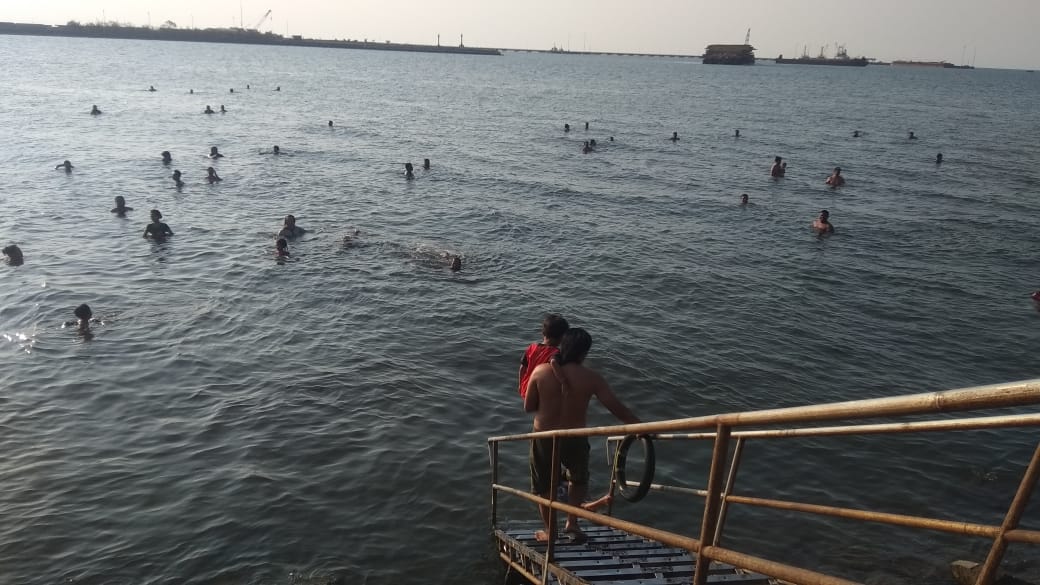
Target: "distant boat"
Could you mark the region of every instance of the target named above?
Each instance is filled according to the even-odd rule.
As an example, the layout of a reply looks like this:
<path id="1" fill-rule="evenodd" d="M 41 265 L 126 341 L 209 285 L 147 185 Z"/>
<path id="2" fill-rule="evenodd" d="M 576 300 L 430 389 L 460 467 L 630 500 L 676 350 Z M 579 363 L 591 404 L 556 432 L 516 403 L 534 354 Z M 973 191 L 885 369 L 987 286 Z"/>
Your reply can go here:
<path id="1" fill-rule="evenodd" d="M 835 57 L 831 58 L 826 57 L 822 46 L 820 53 L 817 57 L 809 57 L 807 50 L 798 59 L 784 58 L 782 54 L 774 61 L 778 64 L 826 65 L 835 66 L 846 66 L 865 67 L 868 63 L 867 57 L 850 58 L 844 46 L 838 46 Z"/>

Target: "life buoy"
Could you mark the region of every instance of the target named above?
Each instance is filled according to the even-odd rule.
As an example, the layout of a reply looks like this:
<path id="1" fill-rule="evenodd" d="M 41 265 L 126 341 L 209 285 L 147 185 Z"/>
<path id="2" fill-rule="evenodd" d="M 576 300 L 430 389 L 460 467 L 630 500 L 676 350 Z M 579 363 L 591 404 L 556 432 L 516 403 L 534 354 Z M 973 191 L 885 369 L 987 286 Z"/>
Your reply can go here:
<path id="1" fill-rule="evenodd" d="M 628 435 L 622 441 L 618 448 L 615 459 L 615 476 L 620 495 L 629 502 L 635 503 L 643 499 L 648 493 L 654 477 L 655 469 L 655 452 L 653 443 L 649 435 Z M 637 487 L 633 488 L 628 485 L 625 470 L 627 459 L 628 450 L 637 439 L 642 445 L 645 459 L 643 475 Z"/>

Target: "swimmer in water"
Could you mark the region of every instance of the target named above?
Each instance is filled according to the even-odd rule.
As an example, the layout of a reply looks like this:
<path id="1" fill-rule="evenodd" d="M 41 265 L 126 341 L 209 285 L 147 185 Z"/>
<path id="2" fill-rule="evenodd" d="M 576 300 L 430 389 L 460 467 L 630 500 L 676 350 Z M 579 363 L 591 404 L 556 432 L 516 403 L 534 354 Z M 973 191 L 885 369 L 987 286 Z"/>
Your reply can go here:
<path id="1" fill-rule="evenodd" d="M 144 238 L 151 238 L 158 242 L 162 242 L 169 236 L 174 235 L 167 224 L 161 221 L 162 215 L 159 210 L 153 209 L 150 213 L 152 222 L 146 226 L 143 235 Z"/>
<path id="2" fill-rule="evenodd" d="M 249 84 L 247 84 L 247 90 L 250 90 L 251 88 Z"/>
<path id="3" fill-rule="evenodd" d="M 587 132 L 589 129 L 589 122 L 585 122 L 585 128 L 584 128 Z"/>
<path id="4" fill-rule="evenodd" d="M 119 217 L 125 217 L 126 212 L 134 210 L 132 207 L 127 207 L 123 196 L 115 196 L 115 205 L 116 207 L 111 210 L 111 213 L 115 213 Z"/>
<path id="5" fill-rule="evenodd" d="M 283 223 L 283 228 L 278 232 L 277 237 L 279 238 L 294 239 L 304 234 L 304 228 L 297 226 L 295 216 L 290 214 L 290 215 L 285 216 Z"/>
<path id="6" fill-rule="evenodd" d="M 842 186 L 845 184 L 845 179 L 841 175 L 841 167 L 835 167 L 833 174 L 826 179 L 825 184 L 829 185 L 834 188 Z"/>
<path id="7" fill-rule="evenodd" d="M 461 256 L 454 254 L 449 256 L 450 264 L 450 269 L 454 272 L 460 271 L 462 268 Z"/>
<path id="8" fill-rule="evenodd" d="M 161 154 L 163 164 L 170 164 L 172 161 L 172 156 L 170 152 L 168 151 L 163 151 Z"/>
<path id="9" fill-rule="evenodd" d="M 279 257 L 289 257 L 290 255 L 288 247 L 288 241 L 284 238 L 279 238 L 276 243 L 276 249 L 275 254 Z"/>
<path id="10" fill-rule="evenodd" d="M 1034 301 L 1040 303 L 1040 290 L 1039 290 L 1032 293 L 1031 298 Z"/>
<path id="11" fill-rule="evenodd" d="M 204 114 L 213 114 L 215 113 L 209 105 L 208 105 L 205 107 Z"/>
<path id="12" fill-rule="evenodd" d="M 565 123 L 564 127 L 564 131 L 565 133 L 569 133 L 570 132 L 570 128 L 569 123 Z"/>
<path id="13" fill-rule="evenodd" d="M 280 86 L 277 86 L 274 91 L 280 91 Z"/>
<path id="14" fill-rule="evenodd" d="M 783 177 L 784 173 L 782 163 L 782 157 L 776 156 L 770 170 L 770 176 L 776 178 Z"/>
<path id="15" fill-rule="evenodd" d="M 327 125 L 331 128 L 335 125 L 334 124 L 332 120 L 329 120 Z"/>
<path id="16" fill-rule="evenodd" d="M 225 114 L 227 113 L 227 110 L 226 110 L 224 105 L 222 104 L 220 107 L 220 113 Z"/>
<path id="17" fill-rule="evenodd" d="M 671 141 L 676 142 L 680 140 L 679 136 L 678 136 L 677 132 L 673 132 L 673 134 L 671 138 L 670 139 Z"/>
<path id="18" fill-rule="evenodd" d="M 430 170 L 431 168 L 430 158 L 424 158 L 423 167 L 424 170 Z"/>
<path id="19" fill-rule="evenodd" d="M 582 153 L 585 154 L 592 152 L 592 149 L 589 143 L 589 141 L 585 141 L 582 148 Z"/>
<path id="20" fill-rule="evenodd" d="M 740 130 L 736 128 L 734 137 L 736 138 L 740 138 Z"/>
<path id="21" fill-rule="evenodd" d="M 915 140 L 918 138 L 914 135 L 916 134 L 912 131 L 909 131 L 908 134 L 908 140 Z"/>
<path id="22" fill-rule="evenodd" d="M 93 115 L 98 115 L 102 114 L 102 111 L 95 105 L 93 105 L 90 114 Z"/>
<path id="23" fill-rule="evenodd" d="M 744 207 L 748 205 L 749 203 L 749 197 L 747 193 L 741 195 L 740 202 L 740 206 Z"/>
<path id="24" fill-rule="evenodd" d="M 63 169 L 66 173 L 70 172 L 74 168 L 69 160 L 66 160 L 56 166 L 55 169 Z"/>
<path id="25" fill-rule="evenodd" d="M 150 86 L 148 90 L 150 92 L 154 92 L 158 91 L 153 87 L 155 86 Z"/>
<path id="26" fill-rule="evenodd" d="M 176 188 L 181 188 L 184 184 L 181 178 L 181 172 L 178 170 L 174 170 L 172 175 L 172 179 L 174 180 Z"/>
<path id="27" fill-rule="evenodd" d="M 232 88 L 230 88 L 229 91 L 229 93 L 234 93 L 234 89 Z"/>
<path id="28" fill-rule="evenodd" d="M 82 304 L 74 309 L 74 316 L 78 319 L 75 321 L 66 322 L 65 325 L 68 326 L 76 325 L 80 334 L 89 334 L 90 330 L 90 324 L 93 314 L 91 308 L 86 304 Z"/>
<path id="29" fill-rule="evenodd" d="M 813 222 L 812 227 L 814 231 L 821 235 L 834 233 L 834 226 L 829 221 L 829 213 L 826 209 L 821 211 L 817 219 Z"/>
<path id="30" fill-rule="evenodd" d="M 590 147 L 593 149 L 595 149 L 597 145 L 597 143 L 595 139 L 591 139 L 589 142 Z"/>
<path id="31" fill-rule="evenodd" d="M 935 164 L 939 165 L 943 163 L 943 155 L 942 153 L 938 153 L 935 160 Z"/>
<path id="32" fill-rule="evenodd" d="M 404 164 L 406 172 L 406 179 L 414 179 L 413 167 L 412 163 L 408 162 Z"/>
<path id="33" fill-rule="evenodd" d="M 207 180 L 211 185 L 222 180 L 216 173 L 214 167 L 207 167 Z"/>
<path id="34" fill-rule="evenodd" d="M 342 238 L 341 242 L 344 247 L 351 247 L 360 235 L 360 229 L 355 228 L 351 234 L 345 235 Z"/>
<path id="35" fill-rule="evenodd" d="M 613 142 L 614 141 L 614 137 L 612 136 L 610 136 L 609 139 L 610 142 Z"/>
<path id="36" fill-rule="evenodd" d="M 278 145 L 274 145 L 273 147 L 272 154 L 275 155 L 280 155 L 280 148 Z"/>
<path id="37" fill-rule="evenodd" d="M 23 253 L 17 245 L 12 244 L 3 248 L 2 252 L 5 257 L 8 264 L 12 266 L 20 266 L 24 264 L 24 260 Z"/>
<path id="38" fill-rule="evenodd" d="M 218 150 L 218 148 L 219 147 L 213 146 L 210 151 L 209 158 L 214 159 L 224 158 L 222 157 L 225 155 L 220 154 Z"/>
<path id="39" fill-rule="evenodd" d="M 193 95 L 194 93 L 193 89 L 189 89 L 189 94 Z"/>
<path id="40" fill-rule="evenodd" d="M 856 138 L 858 138 L 862 135 L 861 134 L 859 130 L 855 130 L 853 133 L 853 137 Z"/>

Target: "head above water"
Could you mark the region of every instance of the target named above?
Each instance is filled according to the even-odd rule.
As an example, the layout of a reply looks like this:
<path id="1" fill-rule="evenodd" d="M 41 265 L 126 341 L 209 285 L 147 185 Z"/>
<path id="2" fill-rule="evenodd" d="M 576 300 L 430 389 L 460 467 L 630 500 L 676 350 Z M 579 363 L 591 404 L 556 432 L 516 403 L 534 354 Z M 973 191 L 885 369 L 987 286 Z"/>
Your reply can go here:
<path id="1" fill-rule="evenodd" d="M 86 304 L 82 304 L 74 309 L 74 314 L 79 320 L 84 321 L 89 321 L 92 316 L 92 311 L 90 307 Z"/>
<path id="2" fill-rule="evenodd" d="M 579 364 L 583 362 L 591 348 L 592 343 L 592 339 L 588 332 L 582 328 L 569 328 L 561 337 L 558 356 L 558 363 L 562 366 L 572 363 Z"/>
<path id="3" fill-rule="evenodd" d="M 569 328 L 569 324 L 565 318 L 558 314 L 553 313 L 545 315 L 542 322 L 541 333 L 544 339 L 558 343 L 562 338 L 563 334 L 567 332 Z"/>
<path id="4" fill-rule="evenodd" d="M 744 204 L 748 203 L 749 196 L 745 193 L 746 194 L 742 194 L 740 200 L 742 204 Z"/>
<path id="5" fill-rule="evenodd" d="M 840 175 L 842 170 L 840 167 L 835 167 L 834 170 L 834 174 L 836 175 Z"/>
<path id="6" fill-rule="evenodd" d="M 451 260 L 450 269 L 453 271 L 458 271 L 462 269 L 462 264 L 461 257 L 457 255 L 453 255 Z"/>
<path id="7" fill-rule="evenodd" d="M 826 222 L 829 218 L 829 211 L 825 209 L 820 211 L 819 218 L 822 221 Z"/>
<path id="8" fill-rule="evenodd" d="M 152 209 L 150 213 L 150 216 L 153 222 L 157 222 L 162 219 L 163 216 L 162 216 L 161 212 L 157 209 Z"/>
<path id="9" fill-rule="evenodd" d="M 181 171 L 177 170 L 174 170 L 172 174 L 172 178 L 176 181 L 180 180 L 181 176 Z"/>
<path id="10" fill-rule="evenodd" d="M 407 161 L 404 165 L 407 173 L 412 173 L 414 167 L 413 167 L 412 163 L 408 162 Z"/>
<path id="11" fill-rule="evenodd" d="M 284 238 L 279 238 L 276 243 L 276 248 L 280 251 L 284 251 L 288 249 L 288 241 Z"/>
<path id="12" fill-rule="evenodd" d="M 286 215 L 283 221 L 283 226 L 290 229 L 294 228 L 296 223 L 296 219 L 294 215 L 290 214 Z"/>
<path id="13" fill-rule="evenodd" d="M 7 256 L 11 265 L 20 265 L 24 263 L 23 253 L 17 245 L 12 244 L 3 248 L 2 251 L 3 255 Z"/>
<path id="14" fill-rule="evenodd" d="M 124 208 L 125 206 L 125 200 L 123 196 L 116 196 L 115 199 L 115 204 L 117 208 Z"/>
<path id="15" fill-rule="evenodd" d="M 276 146 L 273 146 L 273 153 L 276 154 L 280 154 L 280 148 L 278 145 L 274 145 Z"/>
<path id="16" fill-rule="evenodd" d="M 170 152 L 168 151 L 164 151 L 161 153 L 161 157 L 163 161 L 164 162 L 168 162 L 172 161 L 172 156 Z"/>
<path id="17" fill-rule="evenodd" d="M 210 155 L 213 156 L 219 154 L 218 149 L 218 147 L 214 146 L 212 146 L 210 151 Z"/>
<path id="18" fill-rule="evenodd" d="M 431 168 L 430 159 L 428 158 L 424 158 L 423 167 L 424 169 L 428 170 Z"/>
<path id="19" fill-rule="evenodd" d="M 327 125 L 329 126 L 327 127 L 333 127 L 333 125 L 334 125 L 332 120 L 329 120 Z"/>
<path id="20" fill-rule="evenodd" d="M 774 161 L 774 162 L 779 164 L 780 163 L 782 162 L 782 157 L 778 156 L 775 156 Z"/>

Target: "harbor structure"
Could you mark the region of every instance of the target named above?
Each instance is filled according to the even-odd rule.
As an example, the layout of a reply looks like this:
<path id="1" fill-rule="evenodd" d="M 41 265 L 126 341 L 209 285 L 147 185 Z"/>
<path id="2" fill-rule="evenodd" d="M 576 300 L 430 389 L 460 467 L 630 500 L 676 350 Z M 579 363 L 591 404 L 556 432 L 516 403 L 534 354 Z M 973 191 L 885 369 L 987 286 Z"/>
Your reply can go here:
<path id="1" fill-rule="evenodd" d="M 891 66 L 906 67 L 937 68 L 952 69 L 974 69 L 974 66 L 965 64 L 966 65 L 958 65 L 944 61 L 927 61 L 905 60 L 893 60 Z"/>

